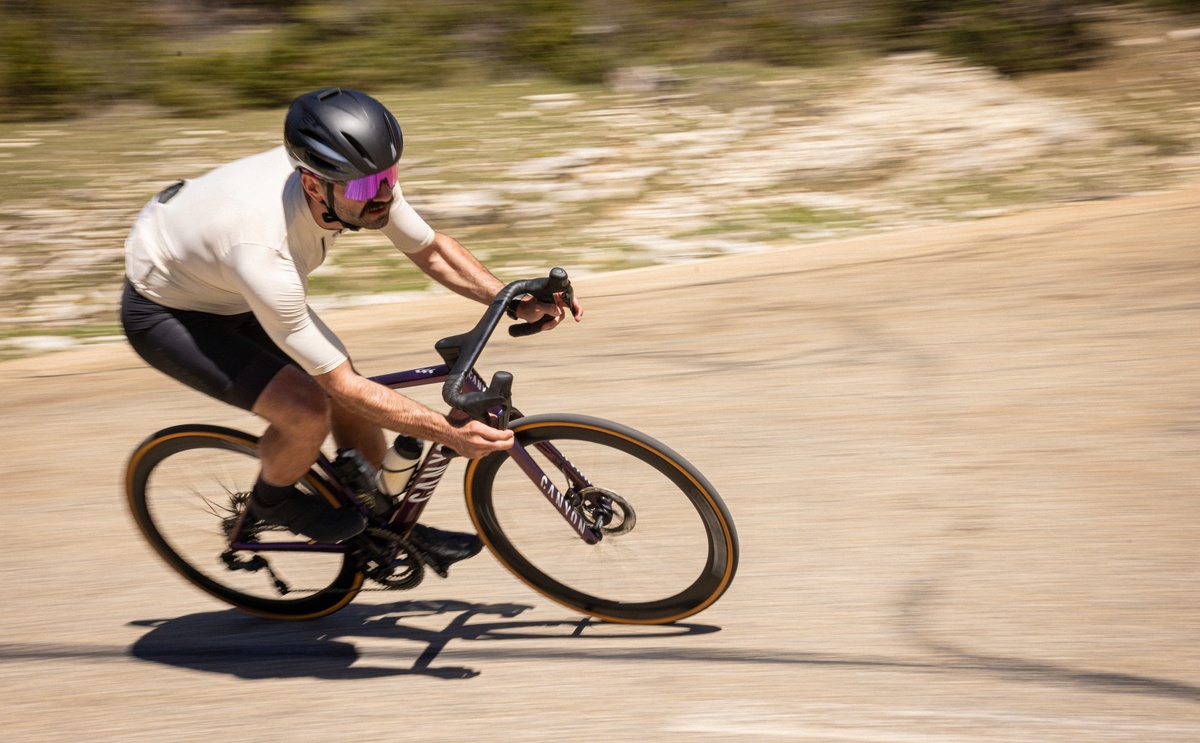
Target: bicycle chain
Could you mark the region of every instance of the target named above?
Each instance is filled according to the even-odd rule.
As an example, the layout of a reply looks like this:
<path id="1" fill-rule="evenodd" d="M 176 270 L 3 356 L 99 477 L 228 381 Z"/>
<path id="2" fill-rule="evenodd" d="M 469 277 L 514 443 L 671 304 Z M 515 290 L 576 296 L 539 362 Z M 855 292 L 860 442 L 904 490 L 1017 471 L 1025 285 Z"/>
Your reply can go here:
<path id="1" fill-rule="evenodd" d="M 381 586 L 359 589 L 366 591 L 410 590 L 422 582 L 427 564 L 437 569 L 427 558 L 423 550 L 396 532 L 371 526 L 358 538 L 359 547 L 352 552 L 364 574 Z M 223 533 L 228 537 L 236 525 L 242 521 L 241 538 L 252 539 L 264 531 L 289 531 L 286 527 L 268 524 L 255 519 L 241 519 L 241 513 L 250 497 L 249 491 L 231 494 L 230 504 L 221 520 Z M 266 570 L 283 593 L 311 590 L 287 587 L 273 571 L 265 558 L 258 556 L 256 560 L 247 561 L 244 565 L 226 559 L 229 569 Z M 363 540 L 363 536 L 389 543 L 388 548 L 380 549 L 377 544 Z M 401 559 L 408 570 L 394 578 L 396 565 Z"/>

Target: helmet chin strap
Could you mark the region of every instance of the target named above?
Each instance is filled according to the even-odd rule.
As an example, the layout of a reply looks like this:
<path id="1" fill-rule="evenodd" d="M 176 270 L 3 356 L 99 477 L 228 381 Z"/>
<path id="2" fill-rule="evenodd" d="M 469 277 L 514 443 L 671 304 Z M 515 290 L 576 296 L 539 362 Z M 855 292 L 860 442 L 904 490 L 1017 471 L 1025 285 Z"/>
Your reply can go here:
<path id="1" fill-rule="evenodd" d="M 335 222 L 341 225 L 343 229 L 351 231 L 358 231 L 361 227 L 346 223 L 335 214 L 331 205 L 334 203 L 333 183 L 329 181 L 324 181 L 326 188 L 326 198 L 322 203 L 326 208 L 321 217 L 327 222 Z"/>

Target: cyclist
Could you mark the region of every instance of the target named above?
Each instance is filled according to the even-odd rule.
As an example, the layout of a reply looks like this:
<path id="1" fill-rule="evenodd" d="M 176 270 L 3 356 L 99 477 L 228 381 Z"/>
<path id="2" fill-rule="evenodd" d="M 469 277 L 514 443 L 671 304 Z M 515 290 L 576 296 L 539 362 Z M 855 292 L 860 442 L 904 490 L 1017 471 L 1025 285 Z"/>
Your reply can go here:
<path id="1" fill-rule="evenodd" d="M 220 166 L 195 180 L 181 181 L 159 193 L 140 212 L 126 241 L 126 277 L 121 307 L 122 325 L 133 348 L 147 363 L 199 391 L 262 417 L 269 424 L 260 440 L 261 472 L 249 498 L 253 517 L 320 541 L 345 541 L 366 528 L 362 515 L 301 491 L 294 486 L 315 462 L 329 433 L 339 447 L 357 449 L 378 469 L 386 450 L 384 428 L 440 443 L 471 459 L 512 447 L 512 433 L 474 421 L 455 427 L 445 416 L 358 374 L 344 345 L 307 304 L 307 276 L 324 261 L 334 240 L 346 230 L 378 229 L 425 274 L 462 296 L 487 304 L 504 286 L 460 242 L 431 228 L 404 199 L 397 180 L 404 139 L 396 118 L 374 98 L 354 90 L 331 88 L 304 94 L 291 103 L 284 124 L 284 146 Z M 482 547 L 477 536 L 418 526 L 414 533 L 444 565 L 475 555 Z M 568 311 L 579 321 L 581 306 L 544 303 L 528 295 L 509 307 L 511 315 L 531 323 L 546 318 L 543 330 L 556 326 Z"/>

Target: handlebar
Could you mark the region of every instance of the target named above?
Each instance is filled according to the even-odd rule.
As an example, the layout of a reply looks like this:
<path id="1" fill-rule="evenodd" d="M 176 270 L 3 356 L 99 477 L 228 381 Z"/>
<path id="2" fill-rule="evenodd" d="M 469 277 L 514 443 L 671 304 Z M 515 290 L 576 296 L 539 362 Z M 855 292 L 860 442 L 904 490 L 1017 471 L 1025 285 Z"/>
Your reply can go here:
<path id="1" fill-rule="evenodd" d="M 505 417 L 510 406 L 512 374 L 502 371 L 496 372 L 487 391 L 463 393 L 466 377 L 475 364 L 511 301 L 515 298 L 528 294 L 545 303 L 554 303 L 556 294 L 560 294 L 569 308 L 573 303 L 573 293 L 567 273 L 564 269 L 555 267 L 545 278 L 519 280 L 511 283 L 498 293 L 474 328 L 465 333 L 440 339 L 434 347 L 451 368 L 442 390 L 443 400 L 452 407 L 463 410 L 477 420 L 486 420 L 490 409 L 497 406 L 506 408 Z M 539 332 L 550 317 L 544 317 L 536 323 L 520 323 L 510 326 L 509 332 L 514 338 Z"/>

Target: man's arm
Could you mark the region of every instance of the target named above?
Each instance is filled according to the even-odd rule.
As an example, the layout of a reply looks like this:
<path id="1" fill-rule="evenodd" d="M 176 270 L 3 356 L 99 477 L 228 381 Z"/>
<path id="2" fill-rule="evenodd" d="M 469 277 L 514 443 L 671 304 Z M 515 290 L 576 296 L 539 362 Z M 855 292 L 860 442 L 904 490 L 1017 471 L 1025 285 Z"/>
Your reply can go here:
<path id="1" fill-rule="evenodd" d="M 487 305 L 505 285 L 489 271 L 463 246 L 455 239 L 442 233 L 435 233 L 433 243 L 420 251 L 406 255 L 425 273 L 442 285 L 463 296 Z"/>
<path id="2" fill-rule="evenodd" d="M 504 287 L 504 283 L 498 279 L 455 239 L 442 233 L 435 233 L 432 243 L 420 251 L 406 255 L 424 272 L 439 283 L 463 296 L 487 305 Z M 517 310 L 518 317 L 527 322 L 535 322 L 548 315 L 552 318 L 541 330 L 548 330 L 556 326 L 565 316 L 564 310 L 570 311 L 577 322 L 582 319 L 583 310 L 577 300 L 568 308 L 560 299 L 553 304 L 540 302 L 532 297 L 526 297 Z"/>
<path id="3" fill-rule="evenodd" d="M 459 427 L 453 426 L 446 417 L 407 397 L 360 375 L 355 371 L 347 360 L 333 371 L 313 377 L 327 394 L 353 413 L 383 428 L 407 434 L 446 445 L 467 458 L 479 458 L 493 451 L 511 448 L 513 439 L 512 431 L 496 429 L 474 420 Z"/>

